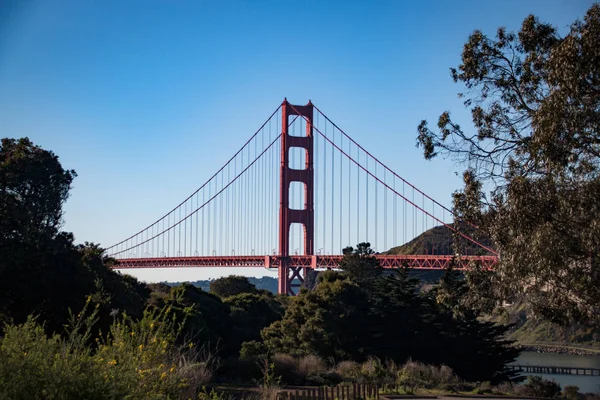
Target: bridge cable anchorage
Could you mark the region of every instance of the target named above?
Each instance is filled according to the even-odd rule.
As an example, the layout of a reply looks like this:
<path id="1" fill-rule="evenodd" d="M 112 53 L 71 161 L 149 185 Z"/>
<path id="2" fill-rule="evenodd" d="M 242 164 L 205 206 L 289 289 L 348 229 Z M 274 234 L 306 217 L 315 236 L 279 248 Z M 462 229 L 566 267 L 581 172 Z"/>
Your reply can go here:
<path id="1" fill-rule="evenodd" d="M 430 213 L 412 201 L 402 195 L 380 179 L 374 175 L 367 169 L 355 160 L 327 137 L 323 133 L 319 128 L 313 126 L 313 129 L 318 132 L 321 136 L 339 151 L 347 157 L 361 169 L 366 172 L 367 175 L 370 176 L 407 202 L 412 205 L 415 209 L 420 211 L 452 231 L 456 233 L 476 245 L 497 256 L 499 254 L 492 249 L 480 243 L 451 226 Z M 428 196 L 411 184 L 400 177 L 404 182 L 423 195 L 432 200 L 432 198 Z M 294 106 L 290 104 L 290 106 L 294 111 L 298 113 Z M 380 165 L 389 170 L 385 165 L 378 161 Z M 370 154 L 365 150 L 359 146 L 368 156 Z M 322 115 L 333 124 L 324 114 Z M 445 209 L 454 215 L 451 210 Z M 438 203 L 441 207 L 445 207 Z M 345 133 L 344 135 L 349 138 Z"/>
<path id="2" fill-rule="evenodd" d="M 210 198 L 199 207 L 198 208 L 179 220 L 179 221 L 170 226 L 165 230 L 142 242 L 136 244 L 133 248 L 135 248 L 148 242 L 149 241 L 154 239 L 178 226 L 183 222 L 192 216 L 197 212 L 202 209 L 209 204 L 224 191 L 242 176 L 251 166 L 255 164 L 258 159 L 280 139 L 280 137 L 277 137 L 271 142 L 267 148 L 244 169 L 230 182 L 223 188 L 210 197 Z M 124 250 L 126 251 L 130 249 Z"/>
<path id="3" fill-rule="evenodd" d="M 244 149 L 262 130 L 267 123 L 277 114 L 281 107 L 280 104 L 271 115 L 267 119 L 261 126 L 233 156 L 214 174 L 202 185 L 195 191 L 169 212 L 163 216 L 147 227 L 125 239 L 107 248 L 106 251 L 109 252 L 109 250 L 126 242 L 132 239 L 141 234 L 149 228 L 154 225 L 158 223 L 169 215 L 174 212 L 185 203 L 189 200 L 197 193 L 201 190 L 210 182 L 220 173 L 224 170 L 226 166 L 240 154 Z"/>

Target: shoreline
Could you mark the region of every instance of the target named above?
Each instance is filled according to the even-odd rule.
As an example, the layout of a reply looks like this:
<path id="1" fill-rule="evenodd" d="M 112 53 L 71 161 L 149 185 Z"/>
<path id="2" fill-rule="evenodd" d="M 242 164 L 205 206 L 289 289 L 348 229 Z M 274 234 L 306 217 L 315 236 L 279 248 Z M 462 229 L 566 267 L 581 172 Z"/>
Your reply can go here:
<path id="1" fill-rule="evenodd" d="M 563 346 L 555 345 L 537 345 L 518 344 L 514 345 L 522 351 L 525 351 L 543 353 L 561 354 L 572 355 L 599 356 L 600 356 L 600 350 L 581 348 Z"/>

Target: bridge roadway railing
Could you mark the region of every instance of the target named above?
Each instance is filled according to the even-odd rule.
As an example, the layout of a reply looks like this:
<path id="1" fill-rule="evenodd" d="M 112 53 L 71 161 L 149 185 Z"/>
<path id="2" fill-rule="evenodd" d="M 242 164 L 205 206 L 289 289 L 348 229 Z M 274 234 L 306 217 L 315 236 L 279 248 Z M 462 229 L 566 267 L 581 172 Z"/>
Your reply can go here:
<path id="1" fill-rule="evenodd" d="M 152 268 L 208 267 L 251 267 L 278 268 L 281 264 L 282 257 L 275 255 L 254 255 L 250 256 L 207 256 L 136 258 L 118 259 L 118 264 L 112 268 L 119 269 Z M 462 256 L 458 258 L 448 255 L 375 255 L 383 268 L 399 268 L 405 266 L 412 269 L 446 269 L 454 262 L 454 268 L 459 270 L 468 268 L 471 262 L 478 262 L 485 268 L 491 268 L 498 260 L 496 256 Z M 313 268 L 336 268 L 343 256 L 339 255 L 315 255 L 309 256 L 293 255 L 288 257 L 287 266 Z"/>

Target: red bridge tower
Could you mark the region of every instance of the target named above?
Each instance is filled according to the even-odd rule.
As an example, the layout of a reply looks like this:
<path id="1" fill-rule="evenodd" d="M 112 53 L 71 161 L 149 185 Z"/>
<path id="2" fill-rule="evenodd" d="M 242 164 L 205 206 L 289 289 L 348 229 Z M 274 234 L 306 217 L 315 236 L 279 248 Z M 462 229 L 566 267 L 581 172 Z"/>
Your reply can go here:
<path id="1" fill-rule="evenodd" d="M 285 98 L 282 104 L 281 162 L 280 171 L 280 202 L 279 225 L 279 251 L 281 258 L 281 263 L 278 271 L 279 283 L 278 292 L 284 294 L 294 294 L 294 288 L 298 288 L 307 276 L 309 268 L 293 265 L 289 252 L 289 234 L 292 223 L 299 223 L 303 225 L 304 241 L 303 255 L 314 255 L 314 192 L 313 145 L 313 106 L 311 102 L 304 106 L 290 105 Z M 289 203 L 290 184 L 293 182 L 300 182 L 304 184 L 304 209 L 290 209 Z M 300 170 L 289 168 L 290 149 L 295 147 L 305 149 L 305 168 Z M 306 122 L 306 136 L 293 136 L 289 134 L 289 119 L 291 115 L 296 115 L 300 118 L 304 118 Z M 293 283 L 296 279 L 300 283 Z"/>

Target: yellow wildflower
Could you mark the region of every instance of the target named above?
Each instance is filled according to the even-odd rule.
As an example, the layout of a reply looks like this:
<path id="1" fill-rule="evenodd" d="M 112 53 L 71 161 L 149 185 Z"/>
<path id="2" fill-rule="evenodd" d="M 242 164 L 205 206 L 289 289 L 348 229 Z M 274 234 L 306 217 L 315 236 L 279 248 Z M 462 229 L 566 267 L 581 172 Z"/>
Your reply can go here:
<path id="1" fill-rule="evenodd" d="M 169 371 L 171 373 L 173 373 L 175 370 L 175 366 L 172 366 Z"/>
<path id="2" fill-rule="evenodd" d="M 142 351 L 144 346 L 142 345 L 144 344 L 140 344 L 139 346 L 139 350 Z"/>
<path id="3" fill-rule="evenodd" d="M 164 372 L 160 375 L 160 379 L 164 379 L 166 376 L 167 375 L 166 372 Z"/>
<path id="4" fill-rule="evenodd" d="M 113 365 L 113 366 L 117 364 L 117 363 L 116 359 L 114 359 L 108 362 L 109 365 Z"/>

